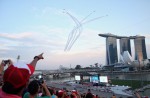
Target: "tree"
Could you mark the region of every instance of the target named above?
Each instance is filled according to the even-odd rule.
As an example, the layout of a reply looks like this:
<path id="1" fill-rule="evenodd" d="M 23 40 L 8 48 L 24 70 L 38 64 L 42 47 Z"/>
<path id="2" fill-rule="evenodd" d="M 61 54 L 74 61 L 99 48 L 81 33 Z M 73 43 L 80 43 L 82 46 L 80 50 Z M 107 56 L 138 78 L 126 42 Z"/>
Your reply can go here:
<path id="1" fill-rule="evenodd" d="M 81 65 L 76 65 L 75 69 L 81 69 Z"/>
<path id="2" fill-rule="evenodd" d="M 98 67 L 98 63 L 93 64 L 96 66 L 94 67 Z"/>
<path id="3" fill-rule="evenodd" d="M 91 67 L 93 67 L 93 65 L 88 65 Z"/>

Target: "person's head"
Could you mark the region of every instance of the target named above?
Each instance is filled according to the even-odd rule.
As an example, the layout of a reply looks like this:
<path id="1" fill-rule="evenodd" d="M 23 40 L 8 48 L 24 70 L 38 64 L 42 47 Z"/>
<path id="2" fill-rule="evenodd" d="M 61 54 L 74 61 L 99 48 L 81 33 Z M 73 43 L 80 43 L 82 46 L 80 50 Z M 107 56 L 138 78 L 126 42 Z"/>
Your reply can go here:
<path id="1" fill-rule="evenodd" d="M 73 92 L 70 96 L 72 98 L 76 98 L 76 96 Z"/>
<path id="2" fill-rule="evenodd" d="M 2 89 L 5 93 L 12 94 L 20 95 L 24 88 L 25 88 L 30 76 L 29 71 L 28 69 L 24 68 L 19 68 L 13 65 L 10 65 L 5 71 L 3 76 L 4 86 L 3 84 Z"/>
<path id="3" fill-rule="evenodd" d="M 56 94 L 55 90 L 53 89 L 49 89 L 49 90 L 51 94 L 51 95 Z"/>
<path id="4" fill-rule="evenodd" d="M 56 94 L 56 92 L 53 88 L 51 93 L 53 94 Z"/>
<path id="5" fill-rule="evenodd" d="M 88 92 L 91 92 L 90 88 L 89 90 L 88 88 Z"/>
<path id="6" fill-rule="evenodd" d="M 35 95 L 39 92 L 40 88 L 40 85 L 38 81 L 36 80 L 34 80 L 30 82 L 28 86 L 28 91 L 31 95 Z"/>
<path id="7" fill-rule="evenodd" d="M 78 93 L 76 90 L 72 90 L 71 93 L 71 98 L 76 98 L 76 97 Z"/>
<path id="8" fill-rule="evenodd" d="M 56 90 L 56 94 L 54 94 L 58 96 L 58 90 Z"/>
<path id="9" fill-rule="evenodd" d="M 114 96 L 115 96 L 114 92 L 113 95 Z"/>

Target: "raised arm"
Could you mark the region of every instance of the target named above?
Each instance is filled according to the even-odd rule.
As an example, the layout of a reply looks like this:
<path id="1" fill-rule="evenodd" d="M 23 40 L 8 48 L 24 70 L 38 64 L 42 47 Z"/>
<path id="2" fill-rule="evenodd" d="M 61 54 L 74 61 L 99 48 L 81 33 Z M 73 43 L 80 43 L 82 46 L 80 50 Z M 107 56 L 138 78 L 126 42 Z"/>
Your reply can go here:
<path id="1" fill-rule="evenodd" d="M 41 84 L 44 90 L 45 90 L 46 96 L 50 96 L 51 97 L 50 91 L 48 90 L 45 80 L 44 83 Z"/>
<path id="2" fill-rule="evenodd" d="M 43 53 L 42 53 L 37 56 L 35 56 L 33 60 L 30 64 L 31 65 L 35 68 L 37 63 L 37 61 L 42 60 L 40 59 L 45 59 L 43 57 Z"/>

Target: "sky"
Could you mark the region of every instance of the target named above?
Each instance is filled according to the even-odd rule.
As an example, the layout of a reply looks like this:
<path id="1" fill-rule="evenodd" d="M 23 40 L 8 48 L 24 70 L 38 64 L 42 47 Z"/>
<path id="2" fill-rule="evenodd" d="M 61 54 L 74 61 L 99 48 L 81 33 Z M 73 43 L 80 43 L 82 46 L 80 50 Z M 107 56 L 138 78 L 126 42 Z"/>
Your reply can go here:
<path id="1" fill-rule="evenodd" d="M 150 22 L 150 0 L 0 0 L 0 60 L 4 60 L 11 59 L 14 63 L 18 61 L 17 60 L 18 55 L 20 55 L 19 62 L 30 63 L 33 59 L 33 57 L 43 52 L 44 59 L 39 61 L 36 68 L 38 70 L 49 70 L 58 69 L 61 65 L 69 68 L 73 68 L 77 65 L 81 65 L 83 67 L 89 67 L 89 65 L 93 65 L 96 63 L 104 65 L 106 57 L 106 39 L 97 35 L 100 34 L 111 33 L 120 36 L 131 36 L 140 35 L 145 36 L 147 53 L 148 59 L 150 56 L 150 28 L 149 30 Z M 69 34 L 71 34 L 73 29 L 77 26 L 73 19 L 67 14 L 63 12 L 67 12 L 74 17 L 80 22 L 84 19 L 88 21 L 92 19 L 96 19 L 95 20 L 82 24 L 82 32 L 80 32 L 80 35 L 73 45 L 70 50 L 64 51 L 68 38 Z M 96 18 L 100 16 L 102 18 Z"/>

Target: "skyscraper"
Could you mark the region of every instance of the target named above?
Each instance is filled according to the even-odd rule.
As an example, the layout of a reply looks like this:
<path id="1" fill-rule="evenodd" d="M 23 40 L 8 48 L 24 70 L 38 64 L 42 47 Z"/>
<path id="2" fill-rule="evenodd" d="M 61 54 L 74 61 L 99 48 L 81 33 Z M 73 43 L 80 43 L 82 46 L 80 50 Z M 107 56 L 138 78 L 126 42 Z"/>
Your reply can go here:
<path id="1" fill-rule="evenodd" d="M 137 60 L 141 61 L 145 59 L 147 59 L 147 55 L 145 41 L 145 37 L 143 36 L 135 36 L 134 40 L 135 50 L 135 60 Z"/>
<path id="2" fill-rule="evenodd" d="M 108 34 L 110 33 L 106 34 L 100 34 L 98 35 L 106 38 L 106 65 L 110 65 L 118 62 L 117 48 L 117 36 L 112 34 Z"/>
<path id="3" fill-rule="evenodd" d="M 128 53 L 132 56 L 131 50 L 131 46 L 130 41 L 132 39 L 134 40 L 135 54 L 135 60 L 139 60 L 140 62 L 145 59 L 147 59 L 147 55 L 145 41 L 145 37 L 143 36 L 129 36 L 131 37 L 123 36 L 119 36 L 108 33 L 109 34 L 100 34 L 98 35 L 106 38 L 106 65 L 113 65 L 118 62 L 118 57 L 117 52 L 118 54 L 117 47 L 117 39 L 120 39 L 120 53 L 122 56 L 125 50 L 127 52 L 128 50 Z M 128 57 L 126 56 L 126 58 L 130 58 Z M 129 61 L 131 60 L 126 60 Z"/>
<path id="4" fill-rule="evenodd" d="M 106 40 L 106 60 L 107 58 L 106 63 L 108 65 L 110 65 L 118 62 L 117 48 L 117 41 L 115 37 L 107 37 Z"/>
<path id="5" fill-rule="evenodd" d="M 130 38 L 128 37 L 122 37 L 124 38 L 120 38 L 120 54 L 122 55 L 124 51 L 128 51 L 131 56 L 132 54 L 131 53 L 131 49 Z"/>

